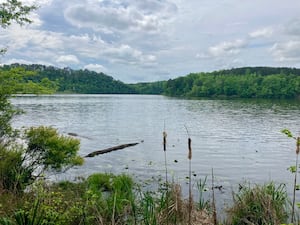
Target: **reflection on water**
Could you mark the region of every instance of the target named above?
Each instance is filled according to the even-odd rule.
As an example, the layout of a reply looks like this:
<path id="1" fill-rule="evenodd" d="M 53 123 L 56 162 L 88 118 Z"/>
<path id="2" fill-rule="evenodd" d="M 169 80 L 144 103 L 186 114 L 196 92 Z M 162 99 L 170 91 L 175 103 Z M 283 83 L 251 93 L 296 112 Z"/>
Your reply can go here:
<path id="1" fill-rule="evenodd" d="M 168 134 L 167 141 L 168 168 L 174 180 L 184 184 L 188 174 L 187 145 L 187 137 L 186 126 L 191 137 L 193 150 L 192 169 L 196 175 L 195 180 L 210 174 L 213 167 L 217 185 L 223 185 L 225 191 L 230 195 L 232 189 L 245 180 L 258 183 L 274 180 L 277 182 L 292 183 L 292 175 L 285 169 L 294 163 L 295 149 L 295 143 L 281 134 L 280 130 L 287 128 L 296 134 L 300 134 L 298 118 L 300 114 L 300 105 L 298 101 L 242 100 L 188 100 L 171 98 L 160 96 L 123 95 L 54 95 L 50 96 L 22 96 L 12 99 L 13 104 L 27 112 L 15 119 L 14 125 L 18 127 L 26 126 L 49 125 L 59 129 L 59 131 L 66 134 L 71 132 L 87 138 L 81 138 L 81 147 L 80 154 L 85 155 L 90 152 L 120 144 L 135 142 L 142 142 L 134 147 L 87 159 L 84 166 L 69 171 L 66 177 L 84 176 L 97 172 L 110 172 L 134 174 L 141 179 L 163 176 L 164 172 L 164 161 L 162 147 L 162 133 L 165 128 Z"/>

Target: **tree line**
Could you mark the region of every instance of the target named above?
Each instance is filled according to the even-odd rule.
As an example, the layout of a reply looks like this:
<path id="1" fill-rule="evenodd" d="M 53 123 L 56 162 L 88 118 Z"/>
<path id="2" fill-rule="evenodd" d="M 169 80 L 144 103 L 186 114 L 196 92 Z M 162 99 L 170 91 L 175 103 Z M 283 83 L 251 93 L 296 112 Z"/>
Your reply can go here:
<path id="1" fill-rule="evenodd" d="M 163 94 L 170 96 L 185 97 L 218 97 L 257 98 L 280 99 L 288 99 L 300 97 L 300 69 L 290 68 L 255 67 L 244 67 L 246 68 L 241 68 L 217 71 L 209 73 L 193 73 L 186 76 L 166 81 L 163 92 Z"/>
<path id="2" fill-rule="evenodd" d="M 34 71 L 34 74 L 25 77 L 26 80 L 35 83 L 41 83 L 50 87 L 55 88 L 57 93 L 68 93 L 91 94 L 132 94 L 136 93 L 134 89 L 128 85 L 120 81 L 112 79 L 114 78 L 105 74 L 87 70 L 75 70 L 68 68 L 63 68 L 63 69 L 52 66 L 48 66 L 36 64 L 28 65 L 21 64 L 15 63 L 17 64 L 5 65 L 0 69 L 5 71 L 9 70 L 13 68 L 20 68 L 24 69 L 28 71 Z"/>
<path id="3" fill-rule="evenodd" d="M 54 90 L 58 93 L 100 94 L 153 94 L 177 97 L 182 97 L 195 98 L 199 97 L 218 98 L 257 98 L 280 99 L 291 99 L 300 97 L 300 69 L 292 68 L 258 67 L 247 67 L 203 73 L 192 73 L 188 75 L 165 81 L 152 82 L 132 84 L 126 84 L 113 78 L 105 74 L 87 70 L 74 70 L 67 68 L 62 69 L 51 66 L 47 66 L 34 64 L 33 65 L 13 64 L 11 65 L 4 65 L 1 70 L 7 71 L 13 68 L 21 68 L 35 72 L 25 78 L 27 82 L 38 83 L 45 87 Z"/>

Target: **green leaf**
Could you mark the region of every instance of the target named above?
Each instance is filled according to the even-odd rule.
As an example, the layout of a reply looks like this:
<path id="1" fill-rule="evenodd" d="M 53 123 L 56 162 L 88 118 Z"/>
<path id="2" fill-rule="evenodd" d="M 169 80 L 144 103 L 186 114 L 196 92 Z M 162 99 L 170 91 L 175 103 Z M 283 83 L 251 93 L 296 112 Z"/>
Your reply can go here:
<path id="1" fill-rule="evenodd" d="M 294 137 L 291 132 L 292 131 L 287 130 L 289 129 L 284 129 L 280 131 L 282 132 L 282 133 L 286 135 L 290 138 L 293 138 Z"/>
<path id="2" fill-rule="evenodd" d="M 297 168 L 295 167 L 297 166 L 291 166 L 288 168 L 286 169 L 288 170 L 292 173 L 295 173 Z"/>

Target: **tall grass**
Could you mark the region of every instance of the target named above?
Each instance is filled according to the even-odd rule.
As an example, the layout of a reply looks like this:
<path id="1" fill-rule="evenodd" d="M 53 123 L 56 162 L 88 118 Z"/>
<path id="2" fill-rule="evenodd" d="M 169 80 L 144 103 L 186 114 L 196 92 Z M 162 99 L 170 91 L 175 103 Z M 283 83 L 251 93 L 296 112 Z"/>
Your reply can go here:
<path id="1" fill-rule="evenodd" d="M 212 167 L 212 203 L 213 217 L 214 225 L 217 225 L 217 215 L 216 208 L 215 197 L 214 188 L 215 190 L 214 181 L 214 172 Z"/>
<path id="2" fill-rule="evenodd" d="M 227 224 L 234 225 L 263 224 L 274 225 L 282 224 L 287 221 L 289 214 L 288 208 L 289 200 L 285 187 L 285 185 L 281 184 L 277 186 L 272 182 L 263 186 L 255 185 L 254 187 L 246 186 L 243 187 L 240 192 L 234 195 L 234 202 L 232 207 L 227 210 Z"/>
<path id="3" fill-rule="evenodd" d="M 198 209 L 201 210 L 205 210 L 209 208 L 209 201 L 204 199 L 204 192 L 206 192 L 206 188 L 207 176 L 205 176 L 204 180 L 201 179 L 196 183 L 199 195 L 198 202 Z"/>
<path id="4" fill-rule="evenodd" d="M 188 152 L 189 168 L 189 208 L 188 213 L 189 217 L 188 222 L 189 225 L 191 224 L 191 215 L 193 207 L 192 189 L 192 167 L 191 169 L 192 163 L 191 164 L 192 156 L 192 152 L 191 143 L 191 139 L 189 136 L 188 141 Z"/>
<path id="5" fill-rule="evenodd" d="M 168 192 L 169 188 L 168 183 L 168 176 L 167 159 L 167 153 L 166 149 L 167 150 L 166 146 L 167 142 L 167 134 L 165 130 L 165 129 L 164 127 L 163 136 L 163 145 L 164 157 L 165 173 L 165 186 L 166 194 L 166 198 L 168 198 Z M 166 199 L 167 206 L 166 208 L 168 211 L 169 207 L 168 203 L 169 203 L 168 199 Z M 168 225 L 168 220 L 169 216 L 168 218 L 169 213 L 167 211 L 167 223 Z"/>

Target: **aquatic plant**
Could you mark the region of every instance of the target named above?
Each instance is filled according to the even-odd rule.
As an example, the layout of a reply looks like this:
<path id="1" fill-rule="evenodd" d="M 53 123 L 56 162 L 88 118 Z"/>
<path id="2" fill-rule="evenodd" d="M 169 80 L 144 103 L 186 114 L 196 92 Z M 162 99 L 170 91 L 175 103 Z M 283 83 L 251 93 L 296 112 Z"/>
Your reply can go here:
<path id="1" fill-rule="evenodd" d="M 188 136 L 188 152 L 189 168 L 188 170 L 189 174 L 188 178 L 189 182 L 189 196 L 188 203 L 189 201 L 188 214 L 188 224 L 190 225 L 191 223 L 191 215 L 193 207 L 192 189 L 192 162 L 191 164 L 192 156 L 192 152 L 191 143 L 192 141 L 189 134 L 188 128 L 185 126 L 186 131 Z"/>
<path id="2" fill-rule="evenodd" d="M 165 183 L 166 193 L 166 197 L 168 198 L 168 189 L 169 189 L 168 182 L 168 177 L 167 160 L 167 153 L 166 148 L 167 138 L 167 134 L 165 130 L 165 129 L 164 127 L 163 136 L 163 146 L 164 156 L 165 172 Z M 169 203 L 168 199 L 167 199 L 166 198 L 167 206 L 167 211 L 169 208 L 168 201 Z M 167 213 L 167 225 L 168 223 L 168 214 L 170 213 Z"/>
<path id="3" fill-rule="evenodd" d="M 209 207 L 209 201 L 204 199 L 204 192 L 208 191 L 207 190 L 206 188 L 207 176 L 204 176 L 206 177 L 202 180 L 201 178 L 200 180 L 196 182 L 197 188 L 199 194 L 198 203 L 198 209 L 201 210 L 208 209 Z"/>
<path id="4" fill-rule="evenodd" d="M 214 172 L 212 167 L 212 203 L 213 217 L 214 225 L 217 225 L 217 217 L 216 208 L 215 197 L 214 188 L 215 190 L 214 179 Z"/>
<path id="5" fill-rule="evenodd" d="M 287 137 L 292 138 L 296 140 L 296 159 L 295 166 L 291 166 L 289 169 L 293 174 L 294 172 L 294 179 L 293 190 L 292 207 L 292 215 L 291 222 L 294 223 L 295 217 L 295 206 L 296 190 L 299 189 L 297 183 L 298 164 L 298 160 L 300 149 L 300 137 L 296 137 L 287 129 L 285 129 L 280 132 L 285 133 L 283 134 L 287 135 Z"/>
<path id="6" fill-rule="evenodd" d="M 192 174 L 191 164 L 192 156 L 191 140 L 190 136 L 188 139 L 188 151 L 189 167 L 189 209 L 188 213 L 189 217 L 188 224 L 190 225 L 191 223 L 191 214 L 193 206 L 192 191 L 192 176 L 191 178 Z"/>

